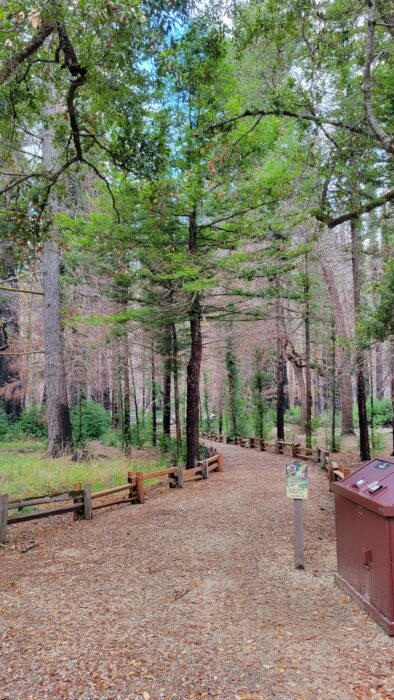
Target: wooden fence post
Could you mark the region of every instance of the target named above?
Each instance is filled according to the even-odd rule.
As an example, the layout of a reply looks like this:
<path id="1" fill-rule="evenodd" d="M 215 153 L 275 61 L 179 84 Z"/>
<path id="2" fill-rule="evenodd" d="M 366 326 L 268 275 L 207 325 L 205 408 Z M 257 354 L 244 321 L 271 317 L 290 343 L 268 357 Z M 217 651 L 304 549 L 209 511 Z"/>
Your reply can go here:
<path id="1" fill-rule="evenodd" d="M 278 454 L 280 453 L 279 441 L 275 441 L 275 453 Z"/>
<path id="2" fill-rule="evenodd" d="M 294 441 L 292 444 L 292 457 L 295 458 L 297 457 L 297 445 Z"/>
<path id="3" fill-rule="evenodd" d="M 93 517 L 92 503 L 91 494 L 91 488 L 90 484 L 86 484 L 83 489 L 83 502 L 84 520 L 91 520 Z"/>
<path id="4" fill-rule="evenodd" d="M 82 516 L 81 511 L 75 510 L 73 513 L 73 520 L 75 521 L 80 520 Z M 81 490 L 82 486 L 81 482 L 78 482 L 74 484 L 73 483 L 72 488 L 74 490 Z M 73 503 L 76 503 L 81 502 L 81 506 L 82 505 L 82 501 L 81 497 L 77 498 L 73 498 Z"/>
<path id="5" fill-rule="evenodd" d="M 208 460 L 204 460 L 202 464 L 202 475 L 203 479 L 208 479 Z"/>
<path id="6" fill-rule="evenodd" d="M 137 472 L 136 475 L 136 480 L 137 502 L 141 504 L 145 503 L 144 486 L 144 473 L 142 472 Z"/>
<path id="7" fill-rule="evenodd" d="M 223 454 L 221 453 L 219 453 L 218 458 L 218 469 L 217 467 L 218 472 L 223 472 Z"/>
<path id="8" fill-rule="evenodd" d="M 0 544 L 6 544 L 7 532 L 8 507 L 8 495 L 4 494 L 0 494 Z"/>
<path id="9" fill-rule="evenodd" d="M 249 445 L 251 449 L 255 447 L 255 439 L 254 437 L 250 437 L 249 441 Z"/>
<path id="10" fill-rule="evenodd" d="M 183 470 L 182 466 L 178 466 L 177 469 L 177 484 L 178 488 L 183 488 Z"/>
<path id="11" fill-rule="evenodd" d="M 128 498 L 131 499 L 133 498 L 133 489 L 134 485 L 133 480 L 133 473 L 130 471 L 128 471 L 127 474 L 127 481 L 130 485 L 129 491 L 128 494 Z"/>
<path id="12" fill-rule="evenodd" d="M 260 438 L 260 451 L 265 451 L 266 447 L 265 444 L 265 440 L 264 438 Z"/>

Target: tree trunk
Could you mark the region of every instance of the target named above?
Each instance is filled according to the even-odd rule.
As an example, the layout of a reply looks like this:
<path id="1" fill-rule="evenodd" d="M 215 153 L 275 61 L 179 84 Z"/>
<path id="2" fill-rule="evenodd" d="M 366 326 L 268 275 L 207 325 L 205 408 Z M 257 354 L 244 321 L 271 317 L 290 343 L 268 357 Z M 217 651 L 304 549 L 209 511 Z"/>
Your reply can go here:
<path id="1" fill-rule="evenodd" d="M 179 386 L 179 378 L 178 355 L 178 342 L 176 328 L 175 324 L 172 324 L 172 364 L 174 384 L 174 403 L 175 415 L 176 431 L 177 453 L 179 456 L 181 452 L 182 437 L 181 432 L 180 409 Z"/>
<path id="2" fill-rule="evenodd" d="M 306 257 L 305 264 L 304 302 L 305 306 L 304 320 L 305 328 L 305 365 L 306 387 L 306 418 L 304 427 L 306 436 L 306 448 L 312 448 L 312 391 L 311 368 L 311 349 L 310 326 L 310 283 L 307 258 Z"/>
<path id="3" fill-rule="evenodd" d="M 163 379 L 163 435 L 166 439 L 171 437 L 171 384 L 172 362 L 172 328 L 169 324 L 164 327 L 164 339 Z"/>
<path id="4" fill-rule="evenodd" d="M 202 338 L 201 325 L 202 313 L 201 302 L 199 293 L 195 293 L 190 300 L 189 318 L 190 322 L 191 338 L 191 345 L 190 356 L 187 367 L 187 395 L 186 418 L 186 437 L 187 441 L 186 468 L 193 468 L 199 456 L 199 424 L 200 402 L 200 376 L 202 356 Z M 194 256 L 197 252 L 197 225 L 196 208 L 194 207 L 189 218 L 189 253 Z"/>
<path id="5" fill-rule="evenodd" d="M 357 345 L 356 350 L 356 366 L 357 388 L 357 399 L 359 418 L 360 448 L 360 456 L 361 460 L 365 461 L 370 459 L 370 452 L 367 415 L 366 402 L 365 369 L 364 354 L 361 348 Z M 361 284 L 360 261 L 360 245 L 358 231 L 358 224 L 355 220 L 351 220 L 352 257 L 353 279 L 353 289 L 355 320 L 356 326 L 358 321 L 361 304 Z"/>
<path id="6" fill-rule="evenodd" d="M 134 405 L 135 415 L 137 434 L 137 440 L 139 440 L 139 431 L 140 427 L 139 414 L 137 398 L 137 393 L 135 379 L 133 364 L 131 360 L 131 358 L 129 358 L 130 367 L 132 383 Z"/>
<path id="7" fill-rule="evenodd" d="M 392 414 L 392 432 L 393 446 L 392 444 L 393 450 L 391 455 L 394 456 L 394 339 L 391 343 L 391 358 L 390 362 L 391 382 L 391 392 Z"/>
<path id="8" fill-rule="evenodd" d="M 43 339 L 45 358 L 45 380 L 48 423 L 48 451 L 51 456 L 56 457 L 72 449 L 72 431 L 67 396 L 66 376 L 64 360 L 64 347 L 61 317 L 60 248 L 57 231 L 52 231 L 51 239 L 44 242 L 42 260 L 43 292 Z M 54 144 L 54 136 L 51 129 L 47 128 L 43 134 L 42 148 L 43 164 L 46 170 L 50 171 L 56 160 L 56 150 Z M 49 202 L 52 216 L 60 209 L 58 202 L 52 195 Z M 46 114 L 51 114 L 55 108 L 48 105 L 44 110 Z"/>
<path id="9" fill-rule="evenodd" d="M 353 411 L 353 391 L 351 375 L 351 359 L 349 350 L 345 349 L 340 345 L 338 349 L 337 355 L 339 371 L 341 402 L 342 426 L 342 434 L 354 434 Z M 343 309 L 340 300 L 333 273 L 329 265 L 321 256 L 320 261 L 331 302 L 336 333 L 336 335 L 346 343 L 349 340 L 346 328 Z"/>
<path id="10" fill-rule="evenodd" d="M 23 404 L 23 389 L 20 376 L 11 357 L 4 354 L 0 354 L 0 383 L 1 403 L 6 413 L 15 424 L 21 413 Z M 9 348 L 10 333 L 18 339 L 19 333 L 19 322 L 18 295 L 14 293 L 9 294 L 3 290 L 1 294 L 4 301 L 0 310 L 1 321 L 0 322 L 0 353 L 4 352 Z M 14 280 L 9 283 L 10 287 L 17 286 L 16 270 L 11 255 L 8 251 L 10 243 L 6 241 L 1 244 L 0 249 L 3 257 L 3 253 L 5 259 L 1 260 L 5 276 Z"/>
<path id="11" fill-rule="evenodd" d="M 331 452 L 337 452 L 336 437 L 336 380 L 336 341 L 335 324 L 333 318 L 332 325 L 332 334 L 331 338 L 332 346 L 332 364 L 331 368 L 332 380 L 332 385 L 331 389 L 332 397 L 332 413 L 331 436 Z"/>
<path id="12" fill-rule="evenodd" d="M 226 365 L 228 382 L 229 392 L 230 422 L 231 420 L 231 434 L 235 436 L 238 435 L 237 409 L 236 404 L 236 364 L 235 357 L 230 347 L 226 354 Z"/>
<path id="13" fill-rule="evenodd" d="M 123 433 L 122 437 L 123 449 L 126 450 L 130 449 L 131 443 L 131 428 L 130 424 L 131 414 L 131 401 L 130 390 L 129 367 L 129 352 L 127 335 L 123 339 L 123 381 L 124 385 L 123 404 Z"/>
<path id="14" fill-rule="evenodd" d="M 152 445 L 155 446 L 157 445 L 157 416 L 156 393 L 156 388 L 155 365 L 155 359 L 154 346 L 152 343 L 151 358 L 151 381 L 152 387 L 151 392 L 152 400 L 151 404 L 152 408 Z"/>
<path id="15" fill-rule="evenodd" d="M 189 361 L 187 367 L 187 396 L 186 419 L 187 454 L 186 463 L 186 468 L 192 468 L 199 455 L 199 430 L 200 396 L 200 374 L 202 355 L 201 311 L 200 299 L 197 294 L 192 305 L 190 322 L 191 334 L 191 351 Z"/>
<path id="16" fill-rule="evenodd" d="M 283 307 L 280 299 L 278 296 L 276 308 L 276 341 L 277 345 L 276 362 L 277 398 L 276 411 L 276 420 L 277 440 L 284 440 L 285 438 L 284 424 L 285 402 L 285 358 L 284 351 L 283 330 L 284 320 Z M 279 282 L 277 285 L 279 292 Z"/>
<path id="17" fill-rule="evenodd" d="M 67 398 L 66 379 L 64 360 L 63 338 L 61 322 L 60 267 L 60 256 L 59 245 L 56 240 L 51 240 L 44 243 L 42 259 L 43 287 L 44 296 L 43 301 L 43 326 L 45 361 L 45 379 L 48 425 L 48 453 L 55 458 L 72 449 L 72 431 Z"/>

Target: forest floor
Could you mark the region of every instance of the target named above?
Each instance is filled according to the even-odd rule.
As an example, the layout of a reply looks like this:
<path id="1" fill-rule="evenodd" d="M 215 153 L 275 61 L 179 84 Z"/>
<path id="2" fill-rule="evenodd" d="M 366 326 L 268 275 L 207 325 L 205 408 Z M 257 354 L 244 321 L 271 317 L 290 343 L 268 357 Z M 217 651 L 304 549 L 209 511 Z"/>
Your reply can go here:
<path id="1" fill-rule="evenodd" d="M 294 570 L 293 517 L 292 504 L 285 495 L 284 456 L 221 445 L 225 458 L 225 471 L 205 481 L 152 496 L 144 506 L 115 507 L 98 513 L 94 520 L 73 522 L 68 516 L 10 527 L 10 542 L 0 552 L 0 582 L 1 700 L 50 700 L 54 698 L 78 700 L 189 700 L 208 697 L 223 700 L 345 700 L 354 698 L 388 700 L 394 697 L 394 642 L 363 611 L 334 585 L 333 576 L 336 562 L 333 502 L 324 473 L 310 463 L 310 497 L 305 507 L 306 547 L 306 571 Z M 22 553 L 32 539 L 38 546 Z"/>

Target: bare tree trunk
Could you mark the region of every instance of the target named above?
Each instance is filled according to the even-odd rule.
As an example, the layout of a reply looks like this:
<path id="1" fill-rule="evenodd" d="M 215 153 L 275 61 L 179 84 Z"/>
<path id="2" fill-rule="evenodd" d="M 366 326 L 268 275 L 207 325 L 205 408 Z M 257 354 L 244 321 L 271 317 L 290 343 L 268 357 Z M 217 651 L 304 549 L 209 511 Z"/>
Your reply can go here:
<path id="1" fill-rule="evenodd" d="M 48 451 L 51 456 L 56 457 L 72 449 L 72 431 L 67 398 L 62 326 L 61 319 L 60 270 L 60 254 L 59 245 L 56 240 L 51 240 L 44 243 L 42 259 L 43 287 L 44 296 L 43 303 L 43 319 L 45 366 L 45 380 L 48 423 Z"/>
<path id="2" fill-rule="evenodd" d="M 152 443 L 155 447 L 157 443 L 157 416 L 156 393 L 156 388 L 155 365 L 155 357 L 154 346 L 152 343 L 151 358 L 151 380 L 152 388 L 151 392 L 152 398 Z"/>
<path id="3" fill-rule="evenodd" d="M 130 357 L 129 358 L 130 368 L 131 374 L 133 394 L 134 407 L 135 413 L 136 424 L 137 432 L 137 439 L 139 439 L 139 433 L 140 427 L 139 414 L 137 398 L 137 394 L 135 378 L 133 364 Z"/>
<path id="4" fill-rule="evenodd" d="M 206 417 L 207 429 L 210 434 L 211 432 L 211 428 L 210 415 L 209 406 L 208 385 L 208 378 L 206 373 L 204 373 L 204 405 Z"/>
<path id="5" fill-rule="evenodd" d="M 342 430 L 342 434 L 354 434 L 353 413 L 353 391 L 351 375 L 351 361 L 350 352 L 339 345 L 337 353 L 339 372 L 341 400 Z M 345 342 L 349 340 L 345 324 L 343 308 L 340 300 L 333 273 L 329 265 L 321 256 L 320 261 L 331 302 L 335 326 L 336 335 Z"/>
<path id="6" fill-rule="evenodd" d="M 176 431 L 177 453 L 180 454 L 181 450 L 182 437 L 181 434 L 180 408 L 179 389 L 179 377 L 178 354 L 178 342 L 176 328 L 175 324 L 172 324 L 172 364 L 174 384 L 174 401 L 175 415 Z"/>
<path id="7" fill-rule="evenodd" d="M 360 458 L 365 461 L 370 459 L 370 452 L 366 402 L 365 369 L 364 353 L 361 348 L 357 346 L 356 351 L 357 398 L 359 418 L 360 446 Z M 360 261 L 360 245 L 358 231 L 358 223 L 352 219 L 351 224 L 352 254 L 353 280 L 353 288 L 355 319 L 357 325 L 361 304 L 361 284 Z"/>
<path id="8" fill-rule="evenodd" d="M 312 392 L 311 369 L 311 349 L 310 326 L 310 285 L 307 256 L 306 258 L 305 263 L 304 297 L 305 309 L 304 315 L 305 333 L 305 365 L 306 387 L 306 418 L 304 426 L 306 437 L 306 447 L 311 448 L 312 446 Z"/>
<path id="9" fill-rule="evenodd" d="M 283 307 L 280 299 L 278 295 L 276 307 L 276 342 L 277 346 L 276 361 L 277 402 L 276 409 L 276 418 L 277 440 L 284 440 L 285 438 L 284 424 L 285 402 L 285 359 L 283 333 L 284 333 L 284 320 Z M 277 284 L 277 290 L 279 293 L 279 281 Z"/>
<path id="10" fill-rule="evenodd" d="M 191 345 L 190 356 L 187 368 L 187 395 L 186 418 L 186 431 L 187 445 L 186 468 L 194 468 L 194 462 L 199 458 L 199 424 L 200 402 L 200 376 L 202 357 L 202 337 L 201 324 L 202 314 L 200 294 L 195 292 L 191 300 L 189 313 L 191 336 Z M 196 208 L 194 207 L 189 218 L 189 253 L 194 256 L 197 252 L 197 225 Z"/>
<path id="11" fill-rule="evenodd" d="M 164 347 L 163 370 L 163 436 L 170 439 L 171 433 L 171 383 L 172 361 L 172 326 L 169 324 L 163 328 L 164 338 Z"/>
<path id="12" fill-rule="evenodd" d="M 58 232 L 51 230 L 51 239 L 44 242 L 42 260 L 43 292 L 43 328 L 45 360 L 45 380 L 48 423 L 48 451 L 50 455 L 56 457 L 72 449 L 72 431 L 67 396 L 66 374 L 65 370 L 63 333 L 61 319 L 60 246 Z M 52 130 L 47 128 L 43 134 L 42 151 L 44 168 L 49 171 L 56 161 L 56 150 L 54 144 L 54 136 Z M 52 215 L 59 211 L 59 204 L 55 198 L 51 197 L 49 204 Z M 45 110 L 46 114 L 51 114 L 56 107 L 46 106 Z"/>
<path id="13" fill-rule="evenodd" d="M 123 381 L 124 385 L 123 404 L 123 449 L 128 450 L 131 445 L 131 425 L 130 427 L 131 411 L 130 382 L 129 375 L 129 352 L 127 334 L 123 339 Z"/>
<path id="14" fill-rule="evenodd" d="M 394 457 L 394 339 L 391 343 L 391 358 L 390 362 L 391 380 L 391 392 L 392 412 L 392 430 L 393 446 L 393 450 L 391 454 Z"/>

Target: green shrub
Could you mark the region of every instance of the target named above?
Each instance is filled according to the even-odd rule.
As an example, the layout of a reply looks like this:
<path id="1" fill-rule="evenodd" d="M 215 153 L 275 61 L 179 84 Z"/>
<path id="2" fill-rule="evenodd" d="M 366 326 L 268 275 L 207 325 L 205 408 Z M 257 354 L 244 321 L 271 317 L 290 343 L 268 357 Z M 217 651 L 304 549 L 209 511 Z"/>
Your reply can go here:
<path id="1" fill-rule="evenodd" d="M 100 440 L 104 445 L 112 447 L 121 448 L 122 444 L 122 440 L 121 431 L 118 429 L 113 429 L 111 428 L 103 434 L 100 438 Z"/>
<path id="2" fill-rule="evenodd" d="M 111 418 L 109 412 L 97 402 L 83 399 L 72 410 L 71 417 L 74 439 L 77 444 L 82 444 L 89 440 L 97 439 L 104 435 L 109 430 L 111 423 Z"/>
<path id="3" fill-rule="evenodd" d="M 375 399 L 373 403 L 374 413 L 374 425 L 377 427 L 390 427 L 392 420 L 392 406 L 391 401 L 387 396 L 381 400 Z M 367 407 L 368 421 L 371 422 L 372 415 L 371 407 L 371 403 L 370 398 L 367 403 Z"/>
<path id="4" fill-rule="evenodd" d="M 301 406 L 292 406 L 286 411 L 285 416 L 285 422 L 288 423 L 292 424 L 301 425 Z"/>
<path id="5" fill-rule="evenodd" d="M 2 441 L 9 440 L 16 436 L 17 431 L 16 430 L 16 425 L 12 423 L 9 417 L 3 409 L 0 409 L 0 440 Z"/>
<path id="6" fill-rule="evenodd" d="M 16 431 L 22 435 L 42 440 L 47 438 L 48 434 L 48 429 L 46 411 L 44 405 L 35 405 L 31 407 L 24 409 L 16 425 Z"/>

